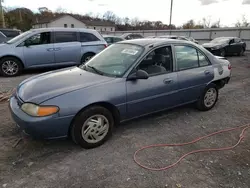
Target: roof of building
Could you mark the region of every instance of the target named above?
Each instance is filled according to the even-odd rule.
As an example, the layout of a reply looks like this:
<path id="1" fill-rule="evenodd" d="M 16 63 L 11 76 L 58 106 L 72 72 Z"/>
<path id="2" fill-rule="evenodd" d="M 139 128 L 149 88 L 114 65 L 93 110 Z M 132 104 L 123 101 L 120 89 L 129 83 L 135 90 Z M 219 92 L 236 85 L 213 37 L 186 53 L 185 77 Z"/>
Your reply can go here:
<path id="1" fill-rule="evenodd" d="M 50 23 L 65 16 L 70 16 L 87 25 L 88 26 L 114 26 L 116 25 L 112 22 L 104 20 L 88 20 L 80 19 L 73 15 L 69 14 L 66 14 L 62 15 L 54 15 L 54 17 L 47 17 L 37 20 L 34 24 L 34 25 L 39 24 L 43 24 Z"/>

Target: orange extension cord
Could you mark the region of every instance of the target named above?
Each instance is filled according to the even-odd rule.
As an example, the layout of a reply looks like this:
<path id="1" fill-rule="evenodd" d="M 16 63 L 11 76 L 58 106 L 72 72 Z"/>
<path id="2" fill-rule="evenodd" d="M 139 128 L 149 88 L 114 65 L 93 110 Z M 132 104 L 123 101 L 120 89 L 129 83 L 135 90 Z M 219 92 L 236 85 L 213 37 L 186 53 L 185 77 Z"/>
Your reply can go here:
<path id="1" fill-rule="evenodd" d="M 153 171 L 163 171 L 174 167 L 179 163 L 186 157 L 189 155 L 196 153 L 204 152 L 219 151 L 229 150 L 233 149 L 239 145 L 243 139 L 246 131 L 250 127 L 249 123 L 248 125 L 241 126 L 239 127 L 226 129 L 222 130 L 209 134 L 205 136 L 200 137 L 190 142 L 185 143 L 173 144 L 157 144 L 153 145 L 145 146 L 141 148 L 134 153 L 134 160 L 136 164 L 145 169 Z M 190 152 L 185 154 L 179 158 L 176 162 L 168 166 L 160 168 L 155 168 L 149 167 L 140 163 L 137 159 L 136 157 L 138 153 L 139 152 L 146 149 L 150 148 L 161 147 L 170 147 L 183 146 L 193 144 L 199 141 L 212 136 L 223 133 L 228 132 L 230 132 L 236 130 L 240 130 L 238 129 L 242 129 L 242 131 L 239 137 L 239 139 L 237 143 L 235 145 L 227 147 L 221 148 L 212 148 L 206 149 L 194 150 Z"/>

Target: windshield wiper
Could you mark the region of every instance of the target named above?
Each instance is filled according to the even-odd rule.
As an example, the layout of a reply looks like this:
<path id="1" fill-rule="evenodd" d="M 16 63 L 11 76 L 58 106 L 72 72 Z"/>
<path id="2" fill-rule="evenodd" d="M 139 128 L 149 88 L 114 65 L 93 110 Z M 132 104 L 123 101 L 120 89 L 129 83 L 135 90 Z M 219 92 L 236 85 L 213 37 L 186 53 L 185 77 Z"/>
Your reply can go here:
<path id="1" fill-rule="evenodd" d="M 92 66 L 87 65 L 87 67 L 88 67 L 95 71 L 97 74 L 102 75 L 103 75 L 103 73 L 94 67 Z"/>

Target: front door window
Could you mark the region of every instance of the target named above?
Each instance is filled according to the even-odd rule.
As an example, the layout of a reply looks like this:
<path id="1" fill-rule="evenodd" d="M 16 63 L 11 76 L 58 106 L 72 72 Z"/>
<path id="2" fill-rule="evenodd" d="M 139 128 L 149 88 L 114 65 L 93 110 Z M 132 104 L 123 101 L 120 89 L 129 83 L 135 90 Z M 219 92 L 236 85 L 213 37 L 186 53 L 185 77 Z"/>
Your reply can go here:
<path id="1" fill-rule="evenodd" d="M 36 34 L 32 36 L 25 41 L 25 45 L 32 46 L 37 45 L 50 44 L 51 42 L 51 33 L 49 32 L 44 32 L 42 33 Z"/>

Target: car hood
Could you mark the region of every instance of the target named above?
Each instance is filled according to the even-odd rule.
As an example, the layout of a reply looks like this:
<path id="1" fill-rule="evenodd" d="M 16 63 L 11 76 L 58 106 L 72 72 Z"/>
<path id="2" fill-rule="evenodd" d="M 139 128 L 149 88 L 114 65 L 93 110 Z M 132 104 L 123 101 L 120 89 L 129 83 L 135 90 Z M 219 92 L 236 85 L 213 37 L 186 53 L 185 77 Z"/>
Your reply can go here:
<path id="1" fill-rule="evenodd" d="M 25 102 L 29 102 L 39 104 L 47 100 L 60 95 L 80 89 L 96 85 L 113 80 L 114 78 L 103 76 L 89 72 L 88 72 L 77 67 L 69 68 L 49 72 L 32 77 L 25 80 L 18 86 L 17 91 L 18 97 Z"/>

